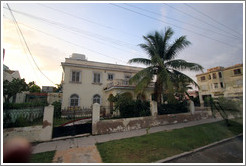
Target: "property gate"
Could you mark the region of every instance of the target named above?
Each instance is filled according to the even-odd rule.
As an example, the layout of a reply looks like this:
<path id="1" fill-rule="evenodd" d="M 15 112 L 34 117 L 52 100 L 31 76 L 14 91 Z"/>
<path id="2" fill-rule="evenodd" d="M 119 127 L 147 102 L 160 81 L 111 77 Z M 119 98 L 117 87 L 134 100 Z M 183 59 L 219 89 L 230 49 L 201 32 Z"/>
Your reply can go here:
<path id="1" fill-rule="evenodd" d="M 90 108 L 70 107 L 66 108 L 68 109 L 64 109 L 59 113 L 54 112 L 53 131 L 53 138 L 68 136 L 73 136 L 88 133 L 90 134 L 92 129 L 92 109 Z"/>

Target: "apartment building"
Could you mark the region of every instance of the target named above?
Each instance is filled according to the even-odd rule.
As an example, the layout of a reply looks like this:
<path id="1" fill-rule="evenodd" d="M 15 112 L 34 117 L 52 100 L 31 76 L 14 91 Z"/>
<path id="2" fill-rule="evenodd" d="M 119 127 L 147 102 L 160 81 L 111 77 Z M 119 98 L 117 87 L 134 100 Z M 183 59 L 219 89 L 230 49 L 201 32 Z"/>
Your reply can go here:
<path id="1" fill-rule="evenodd" d="M 199 96 L 201 104 L 204 104 L 204 101 L 206 97 L 211 97 L 216 98 L 220 97 L 233 98 L 242 99 L 243 97 L 243 64 L 236 64 L 236 65 L 224 68 L 225 67 L 220 66 L 208 69 L 206 73 L 204 73 L 196 75 L 197 79 L 197 82 L 200 88 L 199 91 Z"/>
<path id="2" fill-rule="evenodd" d="M 63 91 L 62 108 L 65 109 L 69 107 L 77 106 L 83 108 L 90 108 L 93 103 L 98 103 L 105 108 L 108 114 L 113 104 L 108 101 L 109 96 L 124 93 L 128 93 L 135 99 L 139 97 L 149 101 L 151 94 L 153 90 L 153 86 L 150 85 L 146 90 L 144 94 L 134 94 L 135 85 L 129 85 L 129 80 L 132 76 L 144 68 L 113 64 L 105 63 L 90 61 L 86 60 L 85 55 L 79 54 L 74 53 L 70 58 L 66 58 L 64 62 L 61 63 L 62 65 L 64 77 L 63 84 Z"/>

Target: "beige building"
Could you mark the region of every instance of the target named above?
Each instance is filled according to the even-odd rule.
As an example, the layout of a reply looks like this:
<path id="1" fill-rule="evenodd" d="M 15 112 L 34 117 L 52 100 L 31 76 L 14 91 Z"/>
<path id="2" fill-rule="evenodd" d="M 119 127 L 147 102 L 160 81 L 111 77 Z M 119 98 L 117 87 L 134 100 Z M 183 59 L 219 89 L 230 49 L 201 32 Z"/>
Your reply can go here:
<path id="1" fill-rule="evenodd" d="M 152 89 L 151 85 L 146 90 L 144 94 L 140 96 L 139 94 L 134 94 L 135 85 L 129 85 L 129 79 L 135 74 L 144 68 L 112 64 L 89 61 L 86 60 L 85 55 L 79 54 L 72 54 L 71 58 L 66 58 L 62 64 L 64 75 L 63 85 L 63 89 L 62 108 L 65 109 L 72 106 L 78 106 L 82 108 L 91 108 L 93 103 L 99 103 L 106 111 L 108 114 L 113 105 L 108 100 L 109 96 L 124 93 L 128 93 L 135 99 L 139 97 L 149 100 L 151 95 Z"/>
<path id="2" fill-rule="evenodd" d="M 220 66 L 208 69 L 206 73 L 204 73 L 196 75 L 197 79 L 197 82 L 200 88 L 199 91 L 199 96 L 201 104 L 204 104 L 204 99 L 207 97 L 219 98 L 217 97 L 235 98 L 242 99 L 243 97 L 243 64 L 236 64 L 236 65 L 225 68 Z"/>

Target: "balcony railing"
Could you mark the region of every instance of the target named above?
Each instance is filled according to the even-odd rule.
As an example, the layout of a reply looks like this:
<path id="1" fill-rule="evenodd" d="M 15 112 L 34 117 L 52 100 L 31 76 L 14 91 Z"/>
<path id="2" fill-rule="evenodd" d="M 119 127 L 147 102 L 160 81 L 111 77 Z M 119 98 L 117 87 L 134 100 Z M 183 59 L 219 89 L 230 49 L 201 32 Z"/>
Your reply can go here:
<path id="1" fill-rule="evenodd" d="M 113 82 L 108 83 L 106 87 L 104 88 L 107 89 L 108 89 L 112 87 L 134 87 L 137 85 L 133 84 L 130 85 L 129 80 L 120 79 L 116 79 L 112 81 Z M 154 87 L 154 82 L 152 82 L 147 86 L 150 87 Z"/>

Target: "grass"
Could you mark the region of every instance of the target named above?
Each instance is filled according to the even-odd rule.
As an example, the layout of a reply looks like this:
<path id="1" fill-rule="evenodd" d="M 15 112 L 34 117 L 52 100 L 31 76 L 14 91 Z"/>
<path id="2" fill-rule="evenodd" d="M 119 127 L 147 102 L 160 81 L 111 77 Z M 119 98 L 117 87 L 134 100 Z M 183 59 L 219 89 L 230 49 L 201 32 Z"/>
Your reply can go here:
<path id="1" fill-rule="evenodd" d="M 53 158 L 55 154 L 55 151 L 48 151 L 50 152 L 46 152 L 34 154 L 31 156 L 30 163 L 52 163 Z"/>
<path id="2" fill-rule="evenodd" d="M 102 158 L 103 162 L 108 163 L 148 163 L 157 161 L 171 156 L 185 152 L 226 138 L 231 137 L 238 134 L 243 132 L 243 125 L 235 121 L 231 121 L 231 126 L 227 127 L 224 121 L 217 122 L 179 129 L 176 129 L 171 131 L 161 132 L 150 134 L 142 136 L 124 139 L 111 141 L 103 143 L 98 143 L 96 144 Z"/>

